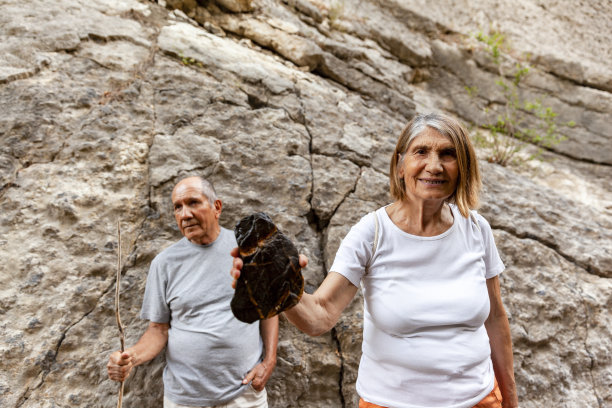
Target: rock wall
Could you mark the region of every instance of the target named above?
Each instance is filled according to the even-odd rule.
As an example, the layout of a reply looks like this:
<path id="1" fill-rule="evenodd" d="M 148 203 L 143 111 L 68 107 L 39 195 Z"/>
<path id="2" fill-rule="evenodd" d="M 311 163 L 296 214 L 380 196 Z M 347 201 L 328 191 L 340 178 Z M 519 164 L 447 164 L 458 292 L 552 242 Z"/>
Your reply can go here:
<path id="1" fill-rule="evenodd" d="M 612 407 L 612 148 L 609 121 L 612 112 L 611 3 L 603 2 L 521 0 L 509 3 L 492 0 L 450 2 L 355 0 L 170 0 L 159 3 L 131 0 L 58 0 L 53 2 L 8 0 L 0 3 L 0 257 L 0 354 L 0 407 L 114 407 L 119 387 L 106 378 L 105 366 L 109 353 L 119 347 L 113 304 L 118 219 L 124 233 L 121 305 L 129 345 L 136 341 L 146 325 L 137 318 L 149 264 L 155 255 L 178 238 L 169 198 L 173 184 L 184 175 L 200 174 L 213 180 L 225 205 L 221 223 L 230 229 L 239 218 L 254 211 L 267 211 L 311 260 L 305 272 L 308 291 L 313 291 L 323 279 L 344 234 L 363 214 L 389 202 L 387 173 L 389 157 L 401 128 L 415 112 L 445 111 L 470 124 L 483 120 L 482 106 L 497 107 L 500 99 L 491 63 L 472 35 L 491 26 L 505 33 L 513 47 L 503 64 L 512 64 L 529 52 L 533 68 L 520 92 L 542 100 L 577 126 L 560 129 L 568 139 L 545 153 L 546 162 L 530 162 L 522 168 L 507 168 L 481 161 L 485 182 L 481 212 L 490 222 L 507 269 L 502 276 L 502 294 L 510 316 L 521 407 Z M 278 364 L 268 387 L 271 408 L 356 407 L 354 383 L 360 356 L 362 301 L 358 295 L 331 332 L 311 339 L 282 320 Z M 163 356 L 137 369 L 126 383 L 125 407 L 161 406 Z M 474 83 L 481 89 L 475 102 L 464 89 Z"/>

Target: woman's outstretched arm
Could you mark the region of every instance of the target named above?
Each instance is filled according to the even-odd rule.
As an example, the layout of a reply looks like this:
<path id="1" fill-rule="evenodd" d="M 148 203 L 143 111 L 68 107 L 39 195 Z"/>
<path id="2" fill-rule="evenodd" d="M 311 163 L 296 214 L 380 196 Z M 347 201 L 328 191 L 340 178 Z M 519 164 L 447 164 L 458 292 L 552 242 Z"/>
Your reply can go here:
<path id="1" fill-rule="evenodd" d="M 289 321 L 302 331 L 312 336 L 318 336 L 332 329 L 338 320 L 342 312 L 354 297 L 358 289 L 349 280 L 339 273 L 334 272 L 330 272 L 317 290 L 312 295 L 304 293 L 298 304 L 294 307 L 284 312 Z"/>

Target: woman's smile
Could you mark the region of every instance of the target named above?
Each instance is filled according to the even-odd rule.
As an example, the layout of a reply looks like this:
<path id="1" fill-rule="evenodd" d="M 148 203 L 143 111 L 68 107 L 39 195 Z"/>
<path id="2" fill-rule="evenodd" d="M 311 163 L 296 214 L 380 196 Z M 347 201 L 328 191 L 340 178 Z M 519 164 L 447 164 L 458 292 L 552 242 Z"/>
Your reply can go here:
<path id="1" fill-rule="evenodd" d="M 438 186 L 444 183 L 446 183 L 446 180 L 432 179 L 428 179 L 420 178 L 419 181 L 427 185 L 436 186 Z"/>

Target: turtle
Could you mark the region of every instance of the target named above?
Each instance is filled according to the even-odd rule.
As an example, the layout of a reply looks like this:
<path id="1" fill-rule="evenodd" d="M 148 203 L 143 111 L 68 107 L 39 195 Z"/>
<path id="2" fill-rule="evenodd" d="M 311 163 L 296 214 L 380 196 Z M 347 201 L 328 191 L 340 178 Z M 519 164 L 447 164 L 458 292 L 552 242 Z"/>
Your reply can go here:
<path id="1" fill-rule="evenodd" d="M 243 265 L 230 306 L 234 315 L 238 320 L 249 323 L 272 317 L 296 305 L 302 296 L 304 288 L 304 281 L 299 263 L 298 251 L 289 238 L 279 230 L 268 215 L 262 212 L 257 212 L 241 219 L 236 225 L 234 230 L 239 250 L 239 256 L 243 261 Z"/>

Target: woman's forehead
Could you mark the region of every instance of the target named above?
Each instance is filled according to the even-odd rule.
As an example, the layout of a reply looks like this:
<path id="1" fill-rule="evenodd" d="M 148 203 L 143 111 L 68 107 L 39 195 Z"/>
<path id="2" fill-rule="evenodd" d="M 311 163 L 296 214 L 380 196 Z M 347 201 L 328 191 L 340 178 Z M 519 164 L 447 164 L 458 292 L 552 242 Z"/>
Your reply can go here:
<path id="1" fill-rule="evenodd" d="M 428 127 L 427 126 L 424 130 L 414 136 L 409 142 L 406 150 L 413 146 L 423 146 L 423 145 L 431 147 L 437 146 L 448 147 L 454 147 L 454 143 L 449 136 L 445 136 L 435 129 Z"/>

